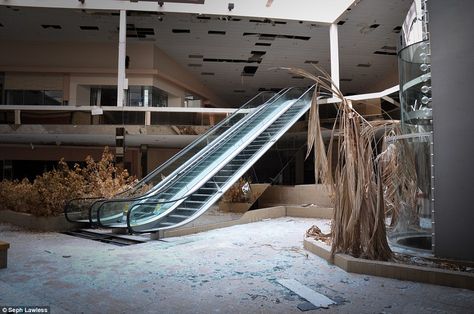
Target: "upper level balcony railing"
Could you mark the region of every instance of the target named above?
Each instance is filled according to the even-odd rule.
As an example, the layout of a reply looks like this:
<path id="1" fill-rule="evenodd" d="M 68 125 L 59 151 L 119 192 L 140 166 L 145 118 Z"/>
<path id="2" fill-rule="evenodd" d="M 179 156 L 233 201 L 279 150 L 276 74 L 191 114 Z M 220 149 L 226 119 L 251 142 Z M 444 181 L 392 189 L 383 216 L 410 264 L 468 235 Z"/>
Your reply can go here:
<path id="1" fill-rule="evenodd" d="M 103 124 L 126 125 L 213 125 L 221 120 L 227 115 L 235 111 L 233 108 L 211 108 L 189 107 L 127 107 L 105 106 L 101 107 L 87 106 L 58 106 L 36 105 L 0 105 L 0 124 L 68 124 L 91 125 Z"/>

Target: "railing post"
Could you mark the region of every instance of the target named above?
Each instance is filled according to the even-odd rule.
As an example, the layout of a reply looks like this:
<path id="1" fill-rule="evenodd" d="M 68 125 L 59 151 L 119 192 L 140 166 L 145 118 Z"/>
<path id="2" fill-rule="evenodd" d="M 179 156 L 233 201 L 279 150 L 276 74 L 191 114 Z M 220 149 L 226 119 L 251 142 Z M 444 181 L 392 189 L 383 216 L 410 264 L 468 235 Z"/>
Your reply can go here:
<path id="1" fill-rule="evenodd" d="M 151 124 L 151 112 L 149 111 L 145 111 L 145 126 L 150 126 Z"/>
<path id="2" fill-rule="evenodd" d="M 21 123 L 21 110 L 17 110 L 19 109 L 15 110 L 14 111 L 14 124 L 16 125 L 20 125 Z"/>

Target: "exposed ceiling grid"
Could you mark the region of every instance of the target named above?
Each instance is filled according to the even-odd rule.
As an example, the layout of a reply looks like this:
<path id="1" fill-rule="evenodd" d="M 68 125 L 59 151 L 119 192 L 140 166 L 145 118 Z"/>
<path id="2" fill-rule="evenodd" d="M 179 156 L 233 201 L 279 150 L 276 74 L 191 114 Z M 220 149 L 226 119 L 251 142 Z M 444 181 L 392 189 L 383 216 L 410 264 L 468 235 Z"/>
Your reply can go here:
<path id="1" fill-rule="evenodd" d="M 275 20 L 189 14 L 178 14 L 151 12 L 130 12 L 127 18 L 129 42 L 152 42 L 169 55 L 233 106 L 238 106 L 262 88 L 266 89 L 310 85 L 309 81 L 276 69 L 280 67 L 299 67 L 310 70 L 314 67 L 306 61 L 318 61 L 318 65 L 328 70 L 330 62 L 329 39 L 329 26 L 307 22 L 288 20 Z M 371 87 L 388 73 L 397 70 L 397 58 L 393 54 L 399 37 L 398 30 L 412 0 L 361 0 L 337 20 L 339 27 L 340 65 L 341 89 L 346 93 L 362 93 L 372 91 Z M 118 12 L 21 8 L 14 10 L 0 5 L 0 40 L 67 41 L 101 42 L 118 42 Z M 208 62 L 203 59 L 240 60 L 254 60 L 260 63 Z M 252 76 L 244 72 L 244 66 L 259 66 Z M 187 32 L 173 32 L 173 30 L 190 30 Z M 377 51 L 389 54 L 373 54 Z M 259 51 L 264 53 L 251 54 Z M 40 25 L 50 25 L 45 28 Z"/>

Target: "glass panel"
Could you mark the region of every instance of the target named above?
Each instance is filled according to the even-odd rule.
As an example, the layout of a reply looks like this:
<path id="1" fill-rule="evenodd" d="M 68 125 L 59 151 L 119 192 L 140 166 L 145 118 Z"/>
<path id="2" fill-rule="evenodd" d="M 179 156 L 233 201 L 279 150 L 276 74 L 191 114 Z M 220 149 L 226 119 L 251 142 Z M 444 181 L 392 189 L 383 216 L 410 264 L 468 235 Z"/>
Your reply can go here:
<path id="1" fill-rule="evenodd" d="M 431 173 L 433 164 L 431 155 L 432 151 L 432 132 L 433 128 L 432 120 L 431 85 L 430 58 L 430 45 L 428 40 L 416 43 L 401 50 L 399 54 L 400 82 L 400 94 L 403 132 L 405 133 L 399 141 L 406 141 L 415 164 L 417 192 L 416 197 L 416 205 L 410 205 L 400 202 L 398 218 L 391 221 L 390 238 L 397 243 L 407 246 L 413 246 L 406 243 L 425 245 L 416 248 L 431 250 L 432 216 L 432 180 Z"/>
<path id="2" fill-rule="evenodd" d="M 414 132 L 427 132 L 431 131 L 432 116 L 431 101 L 431 84 L 430 61 L 430 52 L 429 43 L 426 41 L 411 45 L 403 49 L 399 55 L 400 79 L 401 88 L 400 93 L 402 108 L 402 123 L 405 132 L 411 133 Z"/>
<path id="3" fill-rule="evenodd" d="M 24 105 L 42 105 L 43 103 L 43 93 L 40 91 L 24 91 Z"/>
<path id="4" fill-rule="evenodd" d="M 21 90 L 6 90 L 5 92 L 6 96 L 6 100 L 5 104 L 10 105 L 23 105 L 23 91 Z"/>
<path id="5" fill-rule="evenodd" d="M 218 143 L 204 152 L 197 158 L 192 159 L 189 167 L 183 169 L 169 180 L 160 189 L 152 188 L 146 197 L 135 201 L 128 210 L 129 224 L 135 232 L 145 232 L 175 224 L 175 218 L 190 217 L 208 208 L 207 202 L 214 202 L 216 196 L 220 195 L 220 191 L 224 191 L 228 188 L 234 175 L 240 176 L 239 171 L 245 171 L 256 152 L 256 147 L 260 147 L 268 143 L 282 130 L 293 123 L 298 113 L 307 111 L 311 98 L 311 93 L 307 92 L 300 101 L 294 101 L 301 96 L 304 90 L 292 89 L 287 93 L 257 111 L 232 131 L 219 138 Z M 167 217 L 164 226 L 161 220 L 169 211 L 178 212 L 169 221 Z"/>
<path id="6" fill-rule="evenodd" d="M 167 93 L 155 87 L 152 87 L 152 101 L 150 104 L 150 106 L 155 107 L 167 107 L 168 105 L 168 97 Z"/>
<path id="7" fill-rule="evenodd" d="M 115 87 L 111 87 L 105 88 L 107 87 L 102 87 L 101 90 L 101 106 L 116 106 L 117 104 L 117 88 Z"/>
<path id="8" fill-rule="evenodd" d="M 44 92 L 44 105 L 62 105 L 63 97 L 63 91 L 55 90 L 47 90 L 45 91 Z"/>
<path id="9" fill-rule="evenodd" d="M 128 106 L 132 106 L 143 107 L 144 105 L 144 98 L 143 87 L 139 86 L 129 86 L 128 93 Z"/>
<path id="10" fill-rule="evenodd" d="M 59 90 L 5 90 L 5 101 L 7 105 L 62 105 L 63 95 L 63 91 Z"/>
<path id="11" fill-rule="evenodd" d="M 141 192 L 141 189 L 145 184 L 152 188 L 147 195 L 155 195 L 160 199 L 167 199 L 157 195 L 159 189 L 164 187 L 160 184 L 164 178 L 176 176 L 190 165 L 193 163 L 193 158 L 199 155 L 200 151 L 209 146 L 213 145 L 215 140 L 239 122 L 242 118 L 255 111 L 258 106 L 264 103 L 273 95 L 269 93 L 262 93 L 251 100 L 239 109 L 228 118 L 209 130 L 208 132 L 196 140 L 174 157 L 148 175 L 134 190 L 130 192 L 126 195 L 130 196 Z M 130 207 L 140 201 L 147 202 L 147 196 L 121 200 L 113 200 L 104 202 L 99 211 L 99 219 L 101 224 L 114 222 L 119 223 L 124 223 L 124 216 Z M 145 212 L 152 213 L 158 210 L 155 206 L 153 210 L 143 205 L 142 208 Z M 169 205 L 162 205 L 159 210 L 163 210 Z M 117 203 L 123 204 L 118 207 Z M 181 187 L 184 188 L 186 184 Z"/>
<path id="12" fill-rule="evenodd" d="M 113 124 L 140 125 L 144 125 L 145 117 L 145 112 L 140 112 L 118 111 L 120 112 L 114 111 L 104 111 L 103 115 L 101 116 L 101 120 L 102 124 Z"/>
<path id="13" fill-rule="evenodd" d="M 10 111 L 12 110 L 8 111 L 0 111 L 0 124 L 14 124 L 14 111 Z"/>

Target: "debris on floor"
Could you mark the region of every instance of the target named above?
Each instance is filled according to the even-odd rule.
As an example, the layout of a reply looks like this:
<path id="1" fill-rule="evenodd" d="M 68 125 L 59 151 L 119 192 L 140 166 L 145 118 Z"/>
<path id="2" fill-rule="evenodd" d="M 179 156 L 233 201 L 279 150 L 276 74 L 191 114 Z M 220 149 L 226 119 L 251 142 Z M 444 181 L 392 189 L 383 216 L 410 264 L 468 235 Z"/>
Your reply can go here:
<path id="1" fill-rule="evenodd" d="M 316 292 L 313 290 L 302 284 L 296 280 L 292 279 L 281 279 L 276 281 L 283 286 L 297 294 L 302 298 L 305 299 L 317 308 L 327 308 L 329 305 L 336 304 L 335 302 L 324 295 Z"/>
<path id="2" fill-rule="evenodd" d="M 323 242 L 329 245 L 331 244 L 331 234 L 324 234 L 318 226 L 314 225 L 313 224 L 306 232 L 306 237 L 310 237 Z"/>

